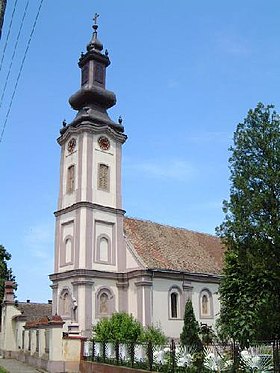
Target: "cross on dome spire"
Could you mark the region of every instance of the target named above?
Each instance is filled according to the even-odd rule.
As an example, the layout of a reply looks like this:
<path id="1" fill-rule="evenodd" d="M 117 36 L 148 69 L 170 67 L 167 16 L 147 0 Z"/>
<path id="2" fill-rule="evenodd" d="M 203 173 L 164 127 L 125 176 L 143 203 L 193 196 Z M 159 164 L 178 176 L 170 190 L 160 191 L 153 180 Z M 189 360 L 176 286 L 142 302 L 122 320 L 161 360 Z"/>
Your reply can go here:
<path id="1" fill-rule="evenodd" d="M 96 13 L 95 14 L 93 18 L 94 23 L 92 27 L 94 31 L 93 34 L 92 39 L 88 45 L 87 48 L 88 51 L 93 50 L 102 51 L 103 47 L 102 43 L 98 40 L 97 36 L 97 32 L 98 26 L 97 22 L 99 15 L 100 14 Z"/>
<path id="2" fill-rule="evenodd" d="M 98 27 L 97 22 L 97 20 L 99 16 L 99 14 L 95 13 L 94 18 L 93 16 L 94 25 L 92 26 L 95 31 Z"/>

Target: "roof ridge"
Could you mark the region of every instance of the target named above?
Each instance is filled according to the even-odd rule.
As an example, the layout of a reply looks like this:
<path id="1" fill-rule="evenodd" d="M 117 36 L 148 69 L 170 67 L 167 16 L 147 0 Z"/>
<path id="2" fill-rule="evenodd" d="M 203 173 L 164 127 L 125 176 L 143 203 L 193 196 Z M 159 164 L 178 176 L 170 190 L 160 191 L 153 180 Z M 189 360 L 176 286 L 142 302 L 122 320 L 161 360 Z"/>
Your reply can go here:
<path id="1" fill-rule="evenodd" d="M 174 229 L 181 230 L 189 232 L 196 234 L 199 234 L 215 238 L 219 239 L 220 238 L 216 235 L 204 232 L 201 232 L 189 229 L 182 227 L 173 226 L 169 224 L 158 223 L 148 219 L 131 217 L 129 216 L 125 216 L 125 219 L 129 219 L 139 221 L 141 222 L 152 223 L 152 224 L 161 226 Z"/>

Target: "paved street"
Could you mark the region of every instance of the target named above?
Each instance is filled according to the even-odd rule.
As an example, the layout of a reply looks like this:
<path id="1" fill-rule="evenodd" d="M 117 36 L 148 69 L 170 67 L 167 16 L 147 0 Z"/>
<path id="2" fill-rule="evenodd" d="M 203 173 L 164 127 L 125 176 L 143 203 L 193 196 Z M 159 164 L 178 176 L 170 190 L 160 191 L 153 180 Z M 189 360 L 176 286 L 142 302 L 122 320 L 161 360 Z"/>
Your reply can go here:
<path id="1" fill-rule="evenodd" d="M 30 373 L 47 372 L 39 368 L 37 369 L 26 364 L 18 361 L 14 359 L 0 359 L 0 367 L 1 367 L 5 368 L 8 372 L 15 373 Z"/>

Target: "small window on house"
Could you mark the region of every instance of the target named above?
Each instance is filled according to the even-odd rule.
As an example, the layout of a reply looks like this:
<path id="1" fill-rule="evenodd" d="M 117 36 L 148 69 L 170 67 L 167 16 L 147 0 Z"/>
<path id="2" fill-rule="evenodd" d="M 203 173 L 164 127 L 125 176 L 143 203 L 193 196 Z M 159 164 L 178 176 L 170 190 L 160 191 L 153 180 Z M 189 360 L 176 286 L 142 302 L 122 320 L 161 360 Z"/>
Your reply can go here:
<path id="1" fill-rule="evenodd" d="M 32 338 L 31 330 L 29 330 L 28 333 L 28 351 L 31 351 L 31 336 Z"/>
<path id="2" fill-rule="evenodd" d="M 109 166 L 104 164 L 99 164 L 98 167 L 98 189 L 103 190 L 109 192 L 110 186 L 110 181 Z"/>
<path id="3" fill-rule="evenodd" d="M 24 351 L 25 345 L 25 332 L 23 329 L 22 334 L 22 348 Z"/>
<path id="4" fill-rule="evenodd" d="M 70 165 L 72 166 L 68 167 L 67 174 L 67 193 L 72 193 L 74 191 L 75 185 L 75 167 L 74 165 Z"/>
<path id="5" fill-rule="evenodd" d="M 39 352 L 39 330 L 36 330 L 36 352 Z"/>
<path id="6" fill-rule="evenodd" d="M 45 329 L 45 352 L 48 353 L 49 353 L 49 330 L 47 329 Z"/>

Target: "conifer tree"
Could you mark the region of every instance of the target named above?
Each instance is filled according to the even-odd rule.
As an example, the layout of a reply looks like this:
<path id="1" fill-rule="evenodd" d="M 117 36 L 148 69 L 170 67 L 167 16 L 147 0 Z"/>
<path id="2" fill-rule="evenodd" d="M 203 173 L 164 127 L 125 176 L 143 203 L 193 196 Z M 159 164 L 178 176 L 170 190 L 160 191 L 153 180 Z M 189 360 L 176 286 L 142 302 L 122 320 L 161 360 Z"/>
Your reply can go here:
<path id="1" fill-rule="evenodd" d="M 202 343 L 199 337 L 199 325 L 195 317 L 191 300 L 189 299 L 188 299 L 185 305 L 184 319 L 184 323 L 181 335 L 180 336 L 180 340 L 182 345 L 195 348 L 197 350 L 201 350 L 202 346 Z"/>
<path id="2" fill-rule="evenodd" d="M 231 184 L 229 201 L 224 201 L 225 219 L 217 231 L 226 247 L 224 277 L 220 286 L 221 314 L 219 324 L 223 334 L 236 340 L 245 345 L 254 340 L 272 339 L 280 335 L 280 120 L 272 106 L 265 106 L 260 102 L 255 109 L 249 111 L 247 116 L 243 122 L 238 124 L 234 137 L 234 142 L 230 150 L 232 154 L 229 160 L 230 166 L 230 178 Z"/>

